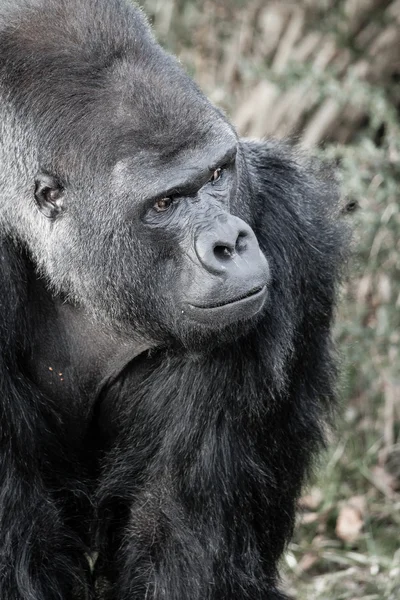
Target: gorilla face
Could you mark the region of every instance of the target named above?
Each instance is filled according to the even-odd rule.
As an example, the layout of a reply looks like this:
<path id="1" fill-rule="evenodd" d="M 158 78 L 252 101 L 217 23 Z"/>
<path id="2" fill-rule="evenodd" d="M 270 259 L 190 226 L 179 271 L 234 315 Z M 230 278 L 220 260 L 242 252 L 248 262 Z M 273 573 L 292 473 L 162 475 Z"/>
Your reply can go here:
<path id="1" fill-rule="evenodd" d="M 24 27 L 13 54 L 20 53 L 29 77 L 12 82 L 8 91 L 12 98 L 14 85 L 22 122 L 29 125 L 29 135 L 34 157 L 26 172 L 32 171 L 24 186 L 30 195 L 21 215 L 20 237 L 54 291 L 68 300 L 86 308 L 97 317 L 124 328 L 128 326 L 158 340 L 173 337 L 185 340 L 225 329 L 253 318 L 263 307 L 267 294 L 269 267 L 251 228 L 240 213 L 251 204 L 242 193 L 251 194 L 243 153 L 235 131 L 218 110 L 212 106 L 174 60 L 156 44 L 146 26 L 135 14 L 136 27 L 141 29 L 140 44 L 124 48 L 123 54 L 114 48 L 103 48 L 101 59 L 92 49 L 75 47 L 68 54 L 58 40 L 54 25 L 44 47 L 33 39 L 22 40 Z M 45 90 L 37 84 L 48 66 L 52 60 Z"/>
<path id="2" fill-rule="evenodd" d="M 222 123 L 225 134 L 219 142 L 212 141 L 204 148 L 200 148 L 189 153 L 185 150 L 168 163 L 152 166 L 149 161 L 146 173 L 148 184 L 143 183 L 142 189 L 146 189 L 145 199 L 135 205 L 136 234 L 145 247 L 154 250 L 151 262 L 157 297 L 162 297 L 166 305 L 161 313 L 163 322 L 169 314 L 169 322 L 184 324 L 188 327 L 198 327 L 215 329 L 250 318 L 260 311 L 265 301 L 269 276 L 267 260 L 261 252 L 254 232 L 246 222 L 231 212 L 231 208 L 236 202 L 238 193 L 237 160 L 243 160 L 238 154 L 237 141 L 232 131 Z M 121 165 L 117 165 L 117 177 L 122 187 L 131 181 L 136 185 L 136 170 L 129 159 Z"/>

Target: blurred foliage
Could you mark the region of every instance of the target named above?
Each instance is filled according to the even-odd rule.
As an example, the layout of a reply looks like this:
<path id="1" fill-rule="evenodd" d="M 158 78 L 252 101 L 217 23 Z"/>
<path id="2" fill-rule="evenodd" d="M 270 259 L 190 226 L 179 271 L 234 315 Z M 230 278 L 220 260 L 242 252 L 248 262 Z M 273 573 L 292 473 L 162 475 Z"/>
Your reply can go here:
<path id="1" fill-rule="evenodd" d="M 253 136 L 293 136 L 325 158 L 337 163 L 347 207 L 359 207 L 351 217 L 355 224 L 354 250 L 341 304 L 336 334 L 343 359 L 343 417 L 322 475 L 304 500 L 302 522 L 286 558 L 289 588 L 295 598 L 319 600 L 398 600 L 400 596 L 400 151 L 400 0 L 307 0 L 276 2 L 265 0 L 142 0 L 143 7 L 153 23 L 159 40 L 178 57 L 211 99 L 228 112 L 242 134 Z"/>

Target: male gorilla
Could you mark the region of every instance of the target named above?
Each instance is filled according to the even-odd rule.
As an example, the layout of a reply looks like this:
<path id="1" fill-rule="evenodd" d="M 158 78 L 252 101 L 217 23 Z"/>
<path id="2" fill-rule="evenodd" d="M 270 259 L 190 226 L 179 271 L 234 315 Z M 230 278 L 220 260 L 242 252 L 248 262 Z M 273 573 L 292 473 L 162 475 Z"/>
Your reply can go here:
<path id="1" fill-rule="evenodd" d="M 335 188 L 327 174 L 283 143 L 242 141 L 222 113 L 211 105 L 174 59 L 156 43 L 141 12 L 123 0 L 3 0 L 0 9 L 0 415 L 0 600 L 66 600 L 103 597 L 112 600 L 284 600 L 277 586 L 277 563 L 292 532 L 296 500 L 315 453 L 321 445 L 334 401 L 335 372 L 330 333 L 335 293 L 347 242 Z"/>

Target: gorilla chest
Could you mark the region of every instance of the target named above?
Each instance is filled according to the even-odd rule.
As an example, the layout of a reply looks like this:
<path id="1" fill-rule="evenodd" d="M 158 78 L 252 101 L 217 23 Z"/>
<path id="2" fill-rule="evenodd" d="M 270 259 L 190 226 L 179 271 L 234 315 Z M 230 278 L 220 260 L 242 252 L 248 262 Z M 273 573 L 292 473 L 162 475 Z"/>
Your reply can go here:
<path id="1" fill-rule="evenodd" d="M 145 349 L 145 345 L 118 336 L 109 332 L 106 327 L 94 322 L 82 311 L 68 305 L 52 306 L 50 314 L 46 310 L 46 319 L 36 313 L 34 317 L 35 341 L 30 350 L 29 355 L 24 361 L 27 367 L 28 376 L 45 396 L 50 399 L 56 411 L 62 418 L 67 427 L 73 429 L 74 437 L 84 435 L 94 418 L 94 409 L 103 389 L 115 380 L 126 364 Z"/>

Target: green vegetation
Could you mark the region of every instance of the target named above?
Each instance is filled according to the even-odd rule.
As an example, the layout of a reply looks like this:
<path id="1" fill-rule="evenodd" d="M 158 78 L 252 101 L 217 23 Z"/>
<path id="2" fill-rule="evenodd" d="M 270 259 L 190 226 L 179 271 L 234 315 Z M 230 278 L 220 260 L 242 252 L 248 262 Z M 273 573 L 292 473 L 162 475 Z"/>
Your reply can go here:
<path id="1" fill-rule="evenodd" d="M 297 533 L 284 562 L 288 588 L 297 600 L 398 600 L 400 596 L 400 134 L 399 119 L 400 97 L 400 1 L 381 0 L 305 0 L 282 2 L 226 0 L 145 0 L 142 5 L 154 23 L 159 39 L 180 58 L 210 98 L 225 109 L 243 134 L 253 136 L 294 136 L 339 166 L 344 196 L 349 206 L 360 205 L 354 213 L 355 235 L 353 255 L 343 294 L 336 333 L 343 361 L 343 410 L 337 433 L 332 438 L 330 454 L 323 459 L 320 474 L 302 500 L 303 509 Z"/>

